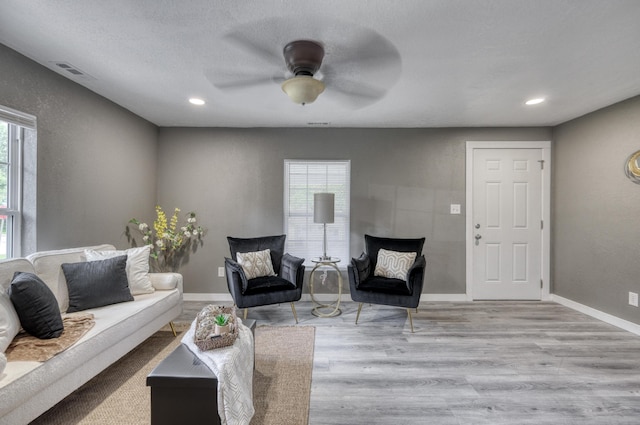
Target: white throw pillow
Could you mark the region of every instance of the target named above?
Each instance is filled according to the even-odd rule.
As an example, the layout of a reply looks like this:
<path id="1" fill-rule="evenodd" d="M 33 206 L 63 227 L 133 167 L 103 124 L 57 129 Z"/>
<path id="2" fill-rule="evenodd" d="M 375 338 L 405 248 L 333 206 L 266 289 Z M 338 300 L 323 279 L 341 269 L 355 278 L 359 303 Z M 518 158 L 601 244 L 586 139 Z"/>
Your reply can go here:
<path id="1" fill-rule="evenodd" d="M 87 261 L 96 261 L 103 260 L 123 255 L 127 255 L 126 270 L 130 291 L 132 295 L 137 295 L 151 293 L 155 291 L 149 276 L 149 257 L 151 246 L 146 244 L 144 247 L 132 248 L 125 250 L 108 250 L 104 251 L 86 250 L 85 253 Z"/>
<path id="2" fill-rule="evenodd" d="M 7 348 L 18 333 L 21 327 L 19 318 L 15 309 L 8 295 L 4 293 L 0 293 L 0 352 L 4 353 Z M 0 289 L 4 288 L 0 285 Z"/>
<path id="3" fill-rule="evenodd" d="M 0 381 L 2 377 L 2 374 L 6 366 L 7 361 L 6 357 L 4 353 L 0 353 Z"/>
<path id="4" fill-rule="evenodd" d="M 417 254 L 416 252 L 400 252 L 382 249 L 378 251 L 376 266 L 374 272 L 374 276 L 376 276 L 406 280 L 407 273 L 415 261 Z"/>
<path id="5" fill-rule="evenodd" d="M 236 253 L 237 261 L 242 267 L 247 279 L 252 279 L 256 277 L 269 276 L 274 276 L 275 274 L 272 263 L 270 253 L 270 249 L 260 251 L 243 253 Z"/>

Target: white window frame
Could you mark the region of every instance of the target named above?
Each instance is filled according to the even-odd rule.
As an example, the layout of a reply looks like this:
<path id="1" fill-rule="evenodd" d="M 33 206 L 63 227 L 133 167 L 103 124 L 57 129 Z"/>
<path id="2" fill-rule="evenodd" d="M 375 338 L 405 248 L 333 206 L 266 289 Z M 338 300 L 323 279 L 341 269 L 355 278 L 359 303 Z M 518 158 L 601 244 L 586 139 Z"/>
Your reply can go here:
<path id="1" fill-rule="evenodd" d="M 1 164 L 7 166 L 7 196 L 5 208 L 0 207 L 0 216 L 6 216 L 5 222 L 7 239 L 6 243 L 7 247 L 6 259 L 21 256 L 22 252 L 22 238 L 23 162 L 23 152 L 25 129 L 36 130 L 36 117 L 0 105 L 0 121 L 8 123 L 8 161 Z"/>
<path id="2" fill-rule="evenodd" d="M 327 255 L 341 259 L 339 266 L 344 269 L 350 257 L 350 160 L 291 160 L 285 159 L 284 164 L 284 231 L 287 236 L 286 243 L 286 251 L 292 255 L 305 258 L 305 265 L 312 265 L 311 259 L 323 256 L 323 224 L 313 222 L 313 194 L 319 192 L 329 192 L 336 193 L 335 204 L 334 223 L 327 224 Z M 324 184 L 315 181 L 310 188 L 307 182 L 306 193 L 306 204 L 302 210 L 292 211 L 292 201 L 291 174 L 292 166 L 298 169 L 302 166 L 315 167 L 315 171 L 325 166 L 326 176 L 329 177 L 329 166 L 340 166 L 345 180 L 339 183 L 343 186 L 338 190 L 330 182 L 326 177 Z M 298 225 L 298 230 L 291 224 L 293 220 L 300 221 L 305 220 L 306 224 Z M 338 174 L 330 176 L 336 178 Z"/>

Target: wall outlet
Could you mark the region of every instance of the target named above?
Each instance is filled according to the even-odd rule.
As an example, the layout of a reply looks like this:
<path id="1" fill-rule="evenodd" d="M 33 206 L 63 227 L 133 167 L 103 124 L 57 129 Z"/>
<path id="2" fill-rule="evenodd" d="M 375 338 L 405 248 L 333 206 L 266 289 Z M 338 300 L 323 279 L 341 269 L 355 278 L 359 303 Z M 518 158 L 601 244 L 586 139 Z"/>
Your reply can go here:
<path id="1" fill-rule="evenodd" d="M 461 214 L 461 205 L 459 204 L 451 204 L 450 207 L 450 214 Z"/>
<path id="2" fill-rule="evenodd" d="M 225 268 L 223 267 L 218 267 L 218 277 L 225 277 Z"/>
<path id="3" fill-rule="evenodd" d="M 631 305 L 637 307 L 639 306 L 638 301 L 639 303 L 638 294 L 639 293 L 629 292 L 629 293 L 629 305 Z"/>

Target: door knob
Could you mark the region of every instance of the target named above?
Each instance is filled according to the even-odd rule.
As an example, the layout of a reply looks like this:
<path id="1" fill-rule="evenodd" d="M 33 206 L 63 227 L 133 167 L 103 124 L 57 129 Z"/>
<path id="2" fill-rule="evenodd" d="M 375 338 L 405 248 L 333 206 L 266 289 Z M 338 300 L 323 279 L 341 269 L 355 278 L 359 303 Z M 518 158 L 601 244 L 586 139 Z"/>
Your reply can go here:
<path id="1" fill-rule="evenodd" d="M 482 226 L 478 223 L 478 224 L 475 225 L 475 228 L 478 229 Z"/>

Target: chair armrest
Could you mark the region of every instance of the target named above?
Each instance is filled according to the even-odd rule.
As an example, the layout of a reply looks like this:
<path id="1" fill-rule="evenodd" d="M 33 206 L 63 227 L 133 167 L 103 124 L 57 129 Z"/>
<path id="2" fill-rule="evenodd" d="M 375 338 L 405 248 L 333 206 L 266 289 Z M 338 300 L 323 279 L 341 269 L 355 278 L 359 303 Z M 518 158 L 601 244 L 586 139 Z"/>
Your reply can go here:
<path id="1" fill-rule="evenodd" d="M 412 275 L 415 275 L 419 271 L 424 269 L 426 265 L 426 261 L 424 256 L 421 256 L 416 259 L 414 263 L 410 268 L 407 273 L 407 280 L 411 279 Z"/>
<path id="2" fill-rule="evenodd" d="M 423 284 L 424 276 L 424 270 L 426 266 L 426 261 L 424 256 L 421 256 L 416 259 L 414 263 L 410 268 L 407 273 L 407 277 L 406 281 L 409 289 L 412 293 L 417 290 L 421 293 Z"/>
<path id="3" fill-rule="evenodd" d="M 357 258 L 352 258 L 350 266 L 354 269 L 353 272 L 353 278 L 355 279 L 355 283 L 356 287 L 363 281 L 367 279 L 371 274 L 371 263 L 368 255 L 364 252 Z"/>
<path id="4" fill-rule="evenodd" d="M 279 276 L 283 278 L 296 285 L 297 288 L 301 287 L 304 275 L 304 258 L 295 257 L 287 253 L 285 253 L 282 258 L 281 266 Z"/>
<path id="5" fill-rule="evenodd" d="M 236 299 L 236 295 L 240 295 L 244 293 L 248 286 L 248 281 L 241 265 L 235 261 L 225 256 L 225 266 L 226 276 L 228 287 L 235 301 Z"/>
<path id="6" fill-rule="evenodd" d="M 164 272 L 162 273 L 149 273 L 149 277 L 152 285 L 156 290 L 172 290 L 178 287 L 182 293 L 183 277 L 180 273 Z"/>

